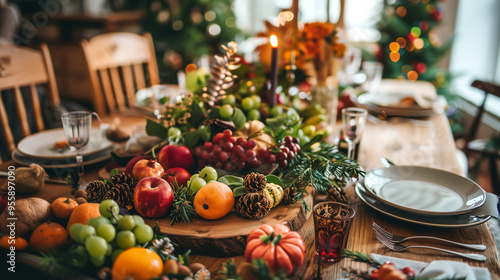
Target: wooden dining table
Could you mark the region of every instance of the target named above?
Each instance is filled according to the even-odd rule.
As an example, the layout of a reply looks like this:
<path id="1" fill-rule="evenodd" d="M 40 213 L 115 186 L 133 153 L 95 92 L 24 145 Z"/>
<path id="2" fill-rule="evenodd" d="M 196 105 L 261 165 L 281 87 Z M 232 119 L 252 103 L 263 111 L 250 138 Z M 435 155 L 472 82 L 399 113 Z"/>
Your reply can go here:
<path id="1" fill-rule="evenodd" d="M 486 223 L 467 227 L 447 228 L 421 225 L 396 219 L 376 211 L 369 207 L 356 196 L 353 185 L 346 185 L 345 190 L 349 203 L 356 211 L 346 248 L 352 251 L 377 254 L 425 262 L 436 260 L 449 260 L 466 263 L 474 267 L 487 267 L 493 279 L 500 279 L 500 264 L 497 257 L 498 251 L 491 233 Z M 392 118 L 382 119 L 378 116 L 369 117 L 361 139 L 358 162 L 366 171 L 383 166 L 379 158 L 386 157 L 398 165 L 415 165 L 436 168 L 459 174 L 463 173 L 456 156 L 455 146 L 448 121 L 444 114 L 437 114 L 426 118 L 413 119 L 405 118 Z M 377 240 L 372 225 L 373 221 L 395 234 L 407 236 L 416 235 L 429 235 L 466 243 L 483 243 L 488 249 L 478 253 L 487 256 L 486 262 L 472 261 L 445 253 L 425 249 L 415 248 L 401 252 L 395 252 L 388 249 Z M 343 259 L 336 263 L 318 262 L 315 258 L 313 218 L 310 214 L 306 221 L 298 231 L 306 243 L 306 254 L 304 264 L 296 270 L 292 278 L 297 279 L 340 279 L 346 271 L 353 270 L 367 271 L 369 265 L 349 259 Z M 230 258 L 218 258 L 207 256 L 191 256 L 191 262 L 199 262 L 204 264 L 213 276 L 221 269 L 221 265 L 230 259 L 234 259 L 237 266 L 243 267 L 244 255 Z M 40 192 L 33 195 L 51 201 L 61 196 L 71 197 L 69 186 L 47 183 Z M 121 127 L 131 132 L 134 126 L 144 126 L 146 122 L 144 116 L 120 116 Z M 90 181 L 98 178 L 98 171 L 103 165 L 86 167 L 85 181 Z M 477 253 L 479 252 L 430 241 L 426 244 L 467 253 Z M 9 165 L 18 165 L 14 162 L 10 161 L 0 165 L 0 170 L 6 170 Z M 5 178 L 0 178 L 0 184 L 4 184 Z M 114 121 L 109 118 L 103 121 Z"/>

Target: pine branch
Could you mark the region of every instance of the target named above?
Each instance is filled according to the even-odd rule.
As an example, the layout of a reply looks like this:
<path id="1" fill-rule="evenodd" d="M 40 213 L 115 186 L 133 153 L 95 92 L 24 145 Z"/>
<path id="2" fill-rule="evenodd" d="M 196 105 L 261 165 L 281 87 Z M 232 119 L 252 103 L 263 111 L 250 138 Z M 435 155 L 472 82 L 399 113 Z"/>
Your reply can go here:
<path id="1" fill-rule="evenodd" d="M 182 221 L 188 225 L 191 221 L 191 217 L 195 216 L 196 212 L 193 206 L 193 201 L 194 195 L 187 186 L 179 186 L 175 180 L 174 185 L 174 201 L 172 205 L 172 209 L 170 213 L 171 221 L 171 225 L 178 222 Z"/>

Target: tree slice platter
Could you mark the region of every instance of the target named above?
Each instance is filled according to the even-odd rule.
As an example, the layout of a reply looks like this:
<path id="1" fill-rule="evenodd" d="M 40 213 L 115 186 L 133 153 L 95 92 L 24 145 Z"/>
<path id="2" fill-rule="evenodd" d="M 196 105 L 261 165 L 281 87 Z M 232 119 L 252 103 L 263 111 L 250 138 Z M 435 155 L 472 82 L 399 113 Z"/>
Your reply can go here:
<path id="1" fill-rule="evenodd" d="M 299 230 L 312 213 L 306 209 L 301 200 L 292 205 L 280 205 L 272 209 L 268 215 L 261 219 L 255 220 L 246 219 L 240 217 L 233 211 L 224 217 L 216 220 L 206 220 L 202 218 L 194 218 L 190 224 L 186 224 L 182 222 L 170 225 L 171 218 L 153 219 L 145 219 L 146 223 L 152 226 L 158 221 L 160 228 L 162 234 L 166 234 L 172 242 L 176 244 L 180 253 L 190 249 L 192 254 L 216 257 L 231 257 L 244 254 L 247 236 L 254 230 L 265 224 L 273 224 L 282 223 L 288 226 L 293 231 Z M 313 205 L 312 188 L 308 188 L 308 194 L 304 199 L 311 210 Z"/>

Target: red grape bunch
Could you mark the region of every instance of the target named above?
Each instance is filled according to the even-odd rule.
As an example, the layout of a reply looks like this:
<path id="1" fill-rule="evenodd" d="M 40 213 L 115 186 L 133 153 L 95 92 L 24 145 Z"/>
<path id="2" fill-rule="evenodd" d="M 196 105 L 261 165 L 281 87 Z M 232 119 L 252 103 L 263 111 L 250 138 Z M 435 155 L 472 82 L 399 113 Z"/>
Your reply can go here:
<path id="1" fill-rule="evenodd" d="M 277 145 L 276 147 L 280 151 L 274 151 L 277 149 L 263 150 L 259 150 L 257 154 L 257 159 L 262 163 L 268 163 L 270 164 L 274 163 L 278 163 L 280 167 L 286 167 L 289 163 L 301 149 L 299 143 L 299 139 L 296 137 L 294 138 L 288 135 L 284 137 L 284 142 Z"/>
<path id="2" fill-rule="evenodd" d="M 227 129 L 220 133 L 217 134 L 213 137 L 212 142 L 206 142 L 202 145 L 195 147 L 195 154 L 198 158 L 199 168 L 202 168 L 207 165 L 213 166 L 216 168 L 232 172 L 238 171 L 259 166 L 261 163 L 257 158 L 257 154 L 253 149 L 256 145 L 255 140 L 251 139 L 247 140 L 241 136 L 237 138 L 232 136 L 232 130 Z"/>

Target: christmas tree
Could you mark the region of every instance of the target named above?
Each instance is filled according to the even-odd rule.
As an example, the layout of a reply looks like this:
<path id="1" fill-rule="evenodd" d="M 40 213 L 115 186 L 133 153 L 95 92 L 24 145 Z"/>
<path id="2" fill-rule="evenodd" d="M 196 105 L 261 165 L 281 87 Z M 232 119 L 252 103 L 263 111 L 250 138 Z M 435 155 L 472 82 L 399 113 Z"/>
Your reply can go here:
<path id="1" fill-rule="evenodd" d="M 142 23 L 143 30 L 151 33 L 155 44 L 160 72 L 168 74 L 162 78 L 162 82 L 176 83 L 176 72 L 185 69 L 186 66 L 202 56 L 221 52 L 220 46 L 234 40 L 238 30 L 236 26 L 236 18 L 232 8 L 233 0 L 171 0 L 167 1 L 153 0 L 142 1 L 145 13 Z"/>
<path id="2" fill-rule="evenodd" d="M 390 4 L 386 4 L 382 18 L 379 24 L 379 29 L 381 33 L 381 38 L 379 42 L 380 49 L 376 55 L 378 60 L 384 63 L 384 78 L 403 78 L 413 81 L 418 80 L 429 81 L 436 87 L 438 94 L 447 95 L 446 88 L 448 84 L 449 76 L 445 71 L 436 66 L 441 57 L 449 51 L 451 44 L 451 39 L 442 44 L 435 29 L 443 17 L 443 13 L 441 9 L 438 5 L 439 0 L 397 0 Z"/>

